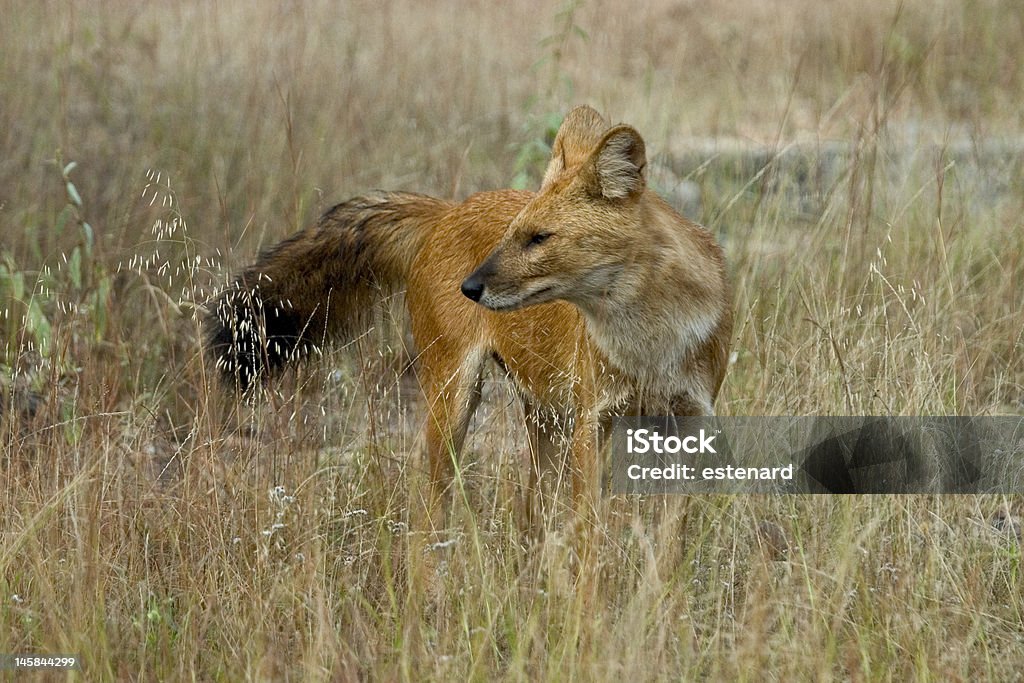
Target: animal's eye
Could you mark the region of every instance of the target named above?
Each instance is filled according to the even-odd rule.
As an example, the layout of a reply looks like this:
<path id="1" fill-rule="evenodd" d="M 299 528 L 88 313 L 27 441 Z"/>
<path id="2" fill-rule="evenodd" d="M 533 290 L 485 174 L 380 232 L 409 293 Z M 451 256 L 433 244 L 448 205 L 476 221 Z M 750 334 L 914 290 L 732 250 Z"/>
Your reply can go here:
<path id="1" fill-rule="evenodd" d="M 542 243 L 548 239 L 551 235 L 551 233 L 542 232 L 538 232 L 533 235 L 527 242 L 527 246 L 533 246 L 538 245 Z"/>

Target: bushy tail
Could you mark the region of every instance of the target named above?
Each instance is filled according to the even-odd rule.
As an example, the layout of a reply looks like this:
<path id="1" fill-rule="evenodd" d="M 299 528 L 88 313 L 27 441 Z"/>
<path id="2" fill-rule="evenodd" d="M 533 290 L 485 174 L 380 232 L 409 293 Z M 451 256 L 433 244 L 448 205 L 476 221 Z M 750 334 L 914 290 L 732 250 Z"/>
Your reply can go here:
<path id="1" fill-rule="evenodd" d="M 354 198 L 327 211 L 316 224 L 262 252 L 255 263 L 248 267 L 211 301 L 206 318 L 206 345 L 224 379 L 245 390 L 265 376 L 331 338 L 357 336 L 365 327 L 371 310 L 382 292 L 404 287 L 411 263 L 433 223 L 450 205 L 445 202 L 415 193 L 379 193 Z"/>

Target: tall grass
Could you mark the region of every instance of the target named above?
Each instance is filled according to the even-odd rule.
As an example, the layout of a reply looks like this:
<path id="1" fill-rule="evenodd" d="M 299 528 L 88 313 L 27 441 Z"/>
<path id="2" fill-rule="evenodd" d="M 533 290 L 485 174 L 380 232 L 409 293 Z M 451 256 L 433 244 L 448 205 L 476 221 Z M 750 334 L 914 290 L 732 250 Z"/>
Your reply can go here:
<path id="1" fill-rule="evenodd" d="M 539 11 L 531 3 L 258 4 L 3 3 L 0 14 L 0 463 L 0 652 L 78 653 L 82 680 L 636 679 L 1005 679 L 1024 665 L 1018 500 L 989 497 L 694 497 L 605 500 L 595 546 L 581 564 L 565 518 L 552 518 L 542 542 L 532 546 L 520 531 L 518 490 L 525 473 L 523 421 L 496 376 L 468 441 L 451 527 L 420 549 L 410 538 L 419 400 L 415 381 L 401 374 L 399 306 L 381 314 L 383 334 L 339 350 L 284 377 L 263 400 L 248 404 L 221 393 L 200 357 L 195 313 L 228 272 L 337 201 L 376 186 L 460 197 L 482 189 L 538 183 L 546 134 L 569 105 L 586 101 L 642 130 L 652 154 L 652 181 L 670 197 L 698 193 L 691 210 L 725 243 L 735 286 L 735 355 L 717 408 L 724 414 L 1021 414 L 1024 410 L 1024 163 L 1021 159 L 1024 8 L 1011 0 L 976 2 L 652 2 L 640 8 L 575 2 Z M 684 163 L 711 140 L 713 149 L 756 148 L 763 157 L 751 167 L 718 151 Z"/>

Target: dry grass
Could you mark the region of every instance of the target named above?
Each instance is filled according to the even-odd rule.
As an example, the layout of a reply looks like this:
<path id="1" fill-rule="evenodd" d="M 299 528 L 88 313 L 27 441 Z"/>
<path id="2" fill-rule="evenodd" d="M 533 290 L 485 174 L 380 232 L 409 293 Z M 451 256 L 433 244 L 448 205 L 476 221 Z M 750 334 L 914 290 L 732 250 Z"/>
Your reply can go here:
<path id="1" fill-rule="evenodd" d="M 326 3 L 165 3 L 158 5 L 4 2 L 0 10 L 0 386 L 4 408 L 0 424 L 0 652 L 80 653 L 84 680 L 604 679 L 965 680 L 1013 678 L 1024 664 L 1024 610 L 1017 534 L 996 516 L 1015 513 L 1020 500 L 967 497 L 714 497 L 606 500 L 599 538 L 583 582 L 559 519 L 538 548 L 523 545 L 514 512 L 524 444 L 518 417 L 497 385 L 474 427 L 452 530 L 425 558 L 409 551 L 409 453 L 415 434 L 416 390 L 395 377 L 385 342 L 359 344 L 284 379 L 266 403 L 240 407 L 216 390 L 199 359 L 194 309 L 229 270 L 338 200 L 371 188 L 412 189 L 450 197 L 538 178 L 545 128 L 571 104 L 587 101 L 643 130 L 659 168 L 674 164 L 664 153 L 709 137 L 759 143 L 780 152 L 792 141 L 837 142 L 846 154 L 833 172 L 807 180 L 776 157 L 768 166 L 737 174 L 712 163 L 680 172 L 702 192 L 698 216 L 725 241 L 736 286 L 736 357 L 718 407 L 726 414 L 1021 414 L 1024 395 L 1023 163 L 1018 149 L 995 160 L 981 149 L 1024 134 L 1024 8 L 1015 1 L 874 3 L 810 1 L 724 4 L 699 0 L 631 8 L 584 4 L 538 10 L 534 3 Z M 410 578 L 435 566 L 435 590 L 423 593 Z M 671 192 L 682 179 L 664 170 L 657 182 Z"/>

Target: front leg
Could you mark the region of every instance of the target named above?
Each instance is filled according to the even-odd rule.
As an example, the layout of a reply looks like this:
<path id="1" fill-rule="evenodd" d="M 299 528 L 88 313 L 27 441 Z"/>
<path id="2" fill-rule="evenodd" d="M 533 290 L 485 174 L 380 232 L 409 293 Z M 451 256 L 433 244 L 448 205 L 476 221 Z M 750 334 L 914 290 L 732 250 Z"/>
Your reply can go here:
<path id="1" fill-rule="evenodd" d="M 671 406 L 671 414 L 677 417 L 701 417 L 705 416 L 714 417 L 714 411 L 711 400 L 706 393 L 695 391 L 685 393 L 677 396 L 672 399 Z"/>
<path id="2" fill-rule="evenodd" d="M 595 407 L 578 407 L 573 428 L 569 462 L 572 476 L 574 506 L 578 512 L 591 513 L 595 511 L 600 488 L 600 480 L 601 428 L 600 415 Z"/>
<path id="3" fill-rule="evenodd" d="M 567 416 L 533 401 L 529 397 L 523 396 L 524 413 L 530 448 L 530 468 L 528 488 L 525 493 L 525 510 L 526 530 L 534 534 L 540 533 L 546 515 L 551 513 L 557 500 L 564 468 L 559 465 L 564 462 Z"/>

